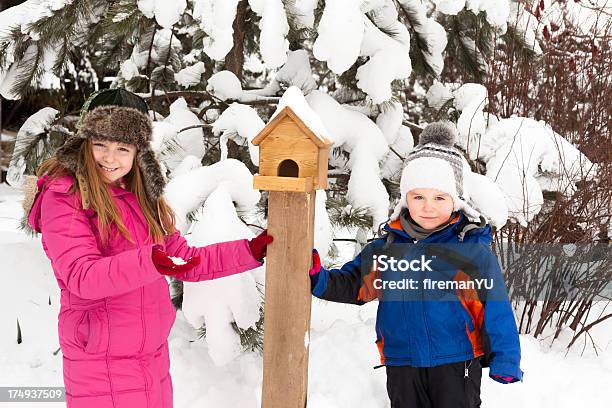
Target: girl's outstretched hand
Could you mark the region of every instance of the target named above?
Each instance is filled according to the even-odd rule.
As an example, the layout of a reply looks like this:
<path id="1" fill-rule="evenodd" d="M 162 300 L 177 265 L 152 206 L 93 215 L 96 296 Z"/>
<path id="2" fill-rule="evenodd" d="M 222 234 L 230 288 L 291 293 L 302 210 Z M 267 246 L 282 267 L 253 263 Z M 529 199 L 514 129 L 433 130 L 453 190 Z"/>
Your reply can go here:
<path id="1" fill-rule="evenodd" d="M 190 271 L 192 269 L 200 263 L 200 257 L 196 256 L 192 257 L 185 261 L 185 260 L 176 261 L 169 257 L 167 253 L 162 250 L 160 246 L 154 246 L 152 250 L 152 260 L 159 273 L 168 276 L 179 274 Z"/>
<path id="2" fill-rule="evenodd" d="M 266 229 L 256 237 L 249 241 L 248 242 L 249 247 L 251 252 L 255 259 L 261 262 L 266 255 L 267 245 L 273 241 L 273 237 L 267 234 L 267 229 Z"/>

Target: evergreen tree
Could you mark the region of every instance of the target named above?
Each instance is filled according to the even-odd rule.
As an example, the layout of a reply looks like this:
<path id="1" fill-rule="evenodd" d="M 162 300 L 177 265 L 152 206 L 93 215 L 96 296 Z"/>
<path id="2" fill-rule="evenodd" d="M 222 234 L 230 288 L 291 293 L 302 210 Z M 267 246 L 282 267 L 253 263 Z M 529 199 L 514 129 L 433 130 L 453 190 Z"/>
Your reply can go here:
<path id="1" fill-rule="evenodd" d="M 451 97 L 437 108 L 428 106 L 424 93 L 437 81 L 458 83 L 473 82 L 495 87 L 491 82 L 492 65 L 504 60 L 494 53 L 521 55 L 524 62 L 537 65 L 540 58 L 522 26 L 494 23 L 486 11 L 464 8 L 455 15 L 441 13 L 430 1 L 410 0 L 386 0 L 383 7 L 373 7 L 367 0 L 360 5 L 365 24 L 370 24 L 380 37 L 409 54 L 411 65 L 410 76 L 395 76 L 391 82 L 391 97 L 381 101 L 360 83 L 360 73 L 376 56 L 362 50 L 349 67 L 341 72 L 328 60 L 316 58 L 317 41 L 322 38 L 325 15 L 332 7 L 332 0 L 305 1 L 283 0 L 280 20 L 271 22 L 260 2 L 241 0 L 223 4 L 235 4 L 226 25 L 232 27 L 230 46 L 210 18 L 225 18 L 221 15 L 209 16 L 202 0 L 190 0 L 183 11 L 171 5 L 158 13 L 148 7 L 155 1 L 117 0 L 73 0 L 28 22 L 17 22 L 0 36 L 0 87 L 5 97 L 34 98 L 44 86 L 45 74 L 59 78 L 59 92 L 66 97 L 84 89 L 91 91 L 107 87 L 127 89 L 144 97 L 151 110 L 165 117 L 170 113 L 170 107 L 178 98 L 184 98 L 190 110 L 198 116 L 200 123 L 190 127 L 202 128 L 206 151 L 201 164 L 208 165 L 218 162 L 224 147 L 212 128 L 215 120 L 235 102 L 252 107 L 265 122 L 274 111 L 279 98 L 290 85 L 299 86 L 305 94 L 315 89 L 329 93 L 338 101 L 366 113 L 373 120 L 389 111 L 398 102 L 403 108 L 402 122 L 416 138 L 423 127 L 417 124 L 443 118 L 458 121 L 459 114 Z M 327 208 L 333 225 L 365 230 L 372 228 L 372 215 L 367 208 L 356 207 L 347 199 L 350 153 L 338 146 L 330 154 L 330 187 Z M 76 111 L 57 99 L 58 115 L 40 132 L 22 132 L 13 160 L 22 158 L 28 175 L 67 137 L 75 132 Z M 286 51 L 302 50 L 307 54 L 311 72 L 307 77 L 278 74 L 285 67 L 268 61 L 270 52 L 275 50 L 266 43 L 281 27 L 286 14 Z M 232 72 L 250 97 L 220 97 L 210 85 L 211 77 L 224 70 Z M 250 162 L 248 144 L 231 139 L 228 143 L 228 157 L 240 159 L 254 174 L 256 167 Z M 385 176 L 383 182 L 393 201 L 399 199 L 398 177 L 396 173 Z M 245 348 L 259 349 L 261 340 L 258 332 L 240 330 Z M 180 308 L 182 292 L 180 282 L 173 282 L 174 304 Z M 472 160 L 473 167 L 484 173 L 484 163 Z M 178 11 L 178 18 L 168 21 L 168 11 Z M 82 105 L 90 92 L 77 93 Z M 520 10 L 531 7 L 530 2 L 525 1 L 516 7 Z M 166 147 L 170 151 L 180 143 L 175 140 Z M 391 151 L 401 161 L 403 152 Z"/>

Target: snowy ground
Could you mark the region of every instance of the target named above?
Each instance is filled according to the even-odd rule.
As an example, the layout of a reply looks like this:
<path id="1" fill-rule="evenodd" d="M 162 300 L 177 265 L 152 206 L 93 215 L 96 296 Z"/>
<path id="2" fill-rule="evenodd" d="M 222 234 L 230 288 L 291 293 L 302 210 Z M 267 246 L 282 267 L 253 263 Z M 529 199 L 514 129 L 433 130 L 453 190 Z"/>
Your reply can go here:
<path id="1" fill-rule="evenodd" d="M 31 239 L 16 230 L 16 225 L 21 213 L 18 194 L 4 183 L 0 188 L 0 253 L 3 281 L 0 291 L 0 386 L 62 386 L 61 353 L 53 354 L 58 348 L 56 329 L 58 302 L 58 293 L 48 262 L 37 239 Z M 388 407 L 384 369 L 372 370 L 378 363 L 378 355 L 374 342 L 374 322 L 376 307 L 374 303 L 361 307 L 327 303 L 315 299 L 313 303 L 310 355 L 309 406 L 315 408 Z M 566 355 L 561 343 L 551 348 L 527 335 L 521 336 L 525 376 L 523 384 L 501 385 L 484 377 L 482 392 L 483 406 L 500 408 L 589 406 L 595 408 L 612 406 L 612 392 L 609 387 L 612 377 L 612 321 L 594 329 L 593 338 L 600 348 L 598 357 L 588 344 L 582 356 L 582 347 L 576 347 Z M 198 339 L 196 334 L 179 312 L 170 340 L 175 406 L 180 408 L 193 407 L 258 407 L 262 374 L 262 358 L 255 354 L 244 354 L 224 367 L 216 367 L 208 354 L 206 343 Z M 16 344 L 16 321 L 18 317 L 21 325 L 23 341 L 20 345 Z M 36 404 L 32 407 L 60 407 L 59 403 Z M 8 403 L 0 403 L 0 407 L 13 406 Z M 30 404 L 22 403 L 18 406 L 25 408 Z"/>

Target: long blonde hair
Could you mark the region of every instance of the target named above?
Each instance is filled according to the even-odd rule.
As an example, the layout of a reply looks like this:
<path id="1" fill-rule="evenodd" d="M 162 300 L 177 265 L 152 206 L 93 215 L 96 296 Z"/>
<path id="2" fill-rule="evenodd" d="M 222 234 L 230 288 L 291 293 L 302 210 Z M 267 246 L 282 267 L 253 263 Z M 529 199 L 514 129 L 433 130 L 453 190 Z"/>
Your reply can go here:
<path id="1" fill-rule="evenodd" d="M 39 166 L 37 170 L 38 177 L 47 174 L 51 179 L 70 174 L 75 180 L 70 192 L 80 191 L 81 204 L 90 208 L 97 213 L 100 233 L 103 242 L 108 242 L 112 225 L 116 226 L 120 234 L 130 241 L 134 242 L 124 223 L 97 165 L 93 156 L 91 140 L 87 138 L 81 146 L 77 158 L 77 167 L 82 173 L 74 174 L 58 162 L 55 157 L 48 159 Z M 157 199 L 156 208 L 152 207 L 147 197 L 141 170 L 135 159 L 130 171 L 124 178 L 126 190 L 135 194 L 148 226 L 149 234 L 147 241 L 151 243 L 162 243 L 164 236 L 175 232 L 175 214 L 162 196 Z"/>

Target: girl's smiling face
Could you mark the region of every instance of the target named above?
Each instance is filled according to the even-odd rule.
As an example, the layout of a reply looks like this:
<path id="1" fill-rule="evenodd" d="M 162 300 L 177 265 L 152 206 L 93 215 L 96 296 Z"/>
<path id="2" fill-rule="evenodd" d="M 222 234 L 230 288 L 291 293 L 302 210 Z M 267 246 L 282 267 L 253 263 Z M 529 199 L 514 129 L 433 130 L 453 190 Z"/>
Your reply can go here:
<path id="1" fill-rule="evenodd" d="M 112 141 L 97 139 L 92 140 L 92 150 L 95 161 L 101 174 L 106 182 L 110 184 L 115 183 L 124 176 L 129 173 L 133 165 L 136 153 L 136 149 L 135 145 L 128 144 Z"/>
<path id="2" fill-rule="evenodd" d="M 433 229 L 445 223 L 450 217 L 453 211 L 454 205 L 452 197 L 448 194 L 438 190 L 426 188 L 410 190 L 407 194 L 406 199 L 409 212 L 413 220 L 417 222 L 420 226 L 426 229 Z"/>

